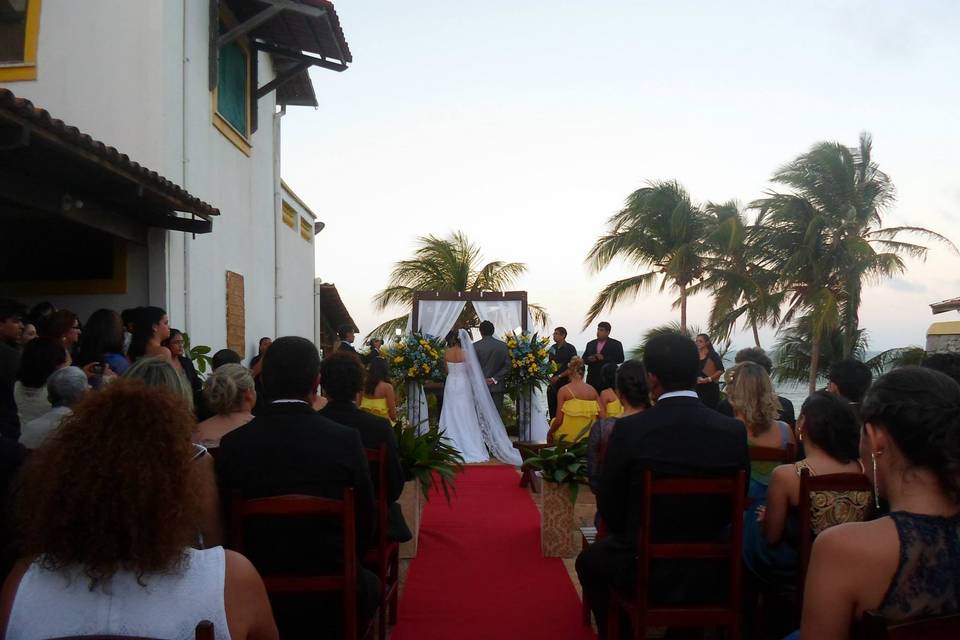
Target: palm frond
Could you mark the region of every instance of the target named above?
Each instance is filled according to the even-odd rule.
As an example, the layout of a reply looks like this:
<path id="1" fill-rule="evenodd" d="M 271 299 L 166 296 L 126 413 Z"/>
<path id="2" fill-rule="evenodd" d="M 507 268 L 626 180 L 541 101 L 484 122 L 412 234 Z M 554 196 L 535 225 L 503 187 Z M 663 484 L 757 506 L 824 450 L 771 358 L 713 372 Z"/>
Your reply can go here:
<path id="1" fill-rule="evenodd" d="M 655 272 L 649 272 L 644 274 L 630 277 L 610 283 L 600 292 L 587 313 L 583 325 L 583 329 L 587 328 L 600 314 L 604 309 L 613 307 L 621 300 L 628 297 L 634 298 L 645 290 L 649 289 L 655 279 L 659 274 Z"/>

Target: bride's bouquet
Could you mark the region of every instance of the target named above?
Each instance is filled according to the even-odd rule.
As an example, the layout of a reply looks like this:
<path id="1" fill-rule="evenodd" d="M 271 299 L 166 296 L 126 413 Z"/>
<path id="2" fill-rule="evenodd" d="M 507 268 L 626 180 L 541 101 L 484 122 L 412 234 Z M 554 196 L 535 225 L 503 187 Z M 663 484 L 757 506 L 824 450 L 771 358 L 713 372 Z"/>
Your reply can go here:
<path id="1" fill-rule="evenodd" d="M 532 334 L 523 333 L 518 335 L 514 332 L 510 332 L 504 335 L 511 361 L 511 368 L 506 381 L 506 386 L 509 391 L 522 391 L 538 389 L 547 384 L 556 370 L 556 363 L 550 361 L 548 349 L 549 339 L 545 337 L 539 337 L 536 333 Z"/>
<path id="2" fill-rule="evenodd" d="M 427 334 L 413 333 L 407 335 L 395 342 L 384 346 L 382 351 L 387 361 L 392 379 L 398 381 L 440 381 L 444 380 L 443 355 L 445 344 L 441 339 Z"/>

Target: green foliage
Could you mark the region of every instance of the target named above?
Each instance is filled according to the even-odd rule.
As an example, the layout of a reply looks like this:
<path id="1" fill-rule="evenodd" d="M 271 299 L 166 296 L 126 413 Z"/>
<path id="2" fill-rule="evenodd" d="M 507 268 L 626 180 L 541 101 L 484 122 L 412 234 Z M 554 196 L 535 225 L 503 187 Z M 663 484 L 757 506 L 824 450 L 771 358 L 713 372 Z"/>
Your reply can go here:
<path id="1" fill-rule="evenodd" d="M 571 499 L 575 501 L 581 484 L 588 484 L 587 463 L 588 440 L 584 438 L 573 443 L 563 438 L 553 446 L 544 448 L 538 451 L 525 450 L 529 456 L 525 460 L 526 465 L 540 471 L 544 481 L 568 486 L 570 491 Z M 591 427 L 587 426 L 578 438 L 582 437 Z"/>
<path id="2" fill-rule="evenodd" d="M 208 368 L 212 369 L 212 359 L 209 355 L 212 350 L 211 347 L 203 345 L 191 346 L 189 335 L 183 332 L 184 344 L 184 354 L 193 362 L 198 373 L 202 375 L 206 374 Z"/>
<path id="3" fill-rule="evenodd" d="M 704 239 L 710 226 L 710 221 L 703 209 L 693 203 L 687 191 L 677 181 L 653 182 L 628 196 L 625 207 L 608 220 L 608 231 L 594 242 L 586 261 L 593 272 L 600 272 L 618 258 L 638 268 L 642 273 L 609 284 L 599 293 L 586 315 L 584 329 L 593 322 L 604 309 L 612 308 L 623 299 L 632 299 L 651 288 L 659 279 L 659 290 L 664 291 L 669 286 L 679 291 L 679 305 L 681 312 L 681 327 L 686 328 L 687 289 L 703 276 L 705 265 Z"/>
<path id="4" fill-rule="evenodd" d="M 865 362 L 873 371 L 875 375 L 880 375 L 891 369 L 903 366 L 920 366 L 926 356 L 926 351 L 923 347 L 915 346 L 910 346 L 890 349 L 882 352 Z"/>
<path id="5" fill-rule="evenodd" d="M 438 482 L 449 504 L 451 492 L 454 488 L 454 479 L 456 474 L 463 469 L 464 461 L 459 451 L 450 445 L 448 440 L 436 426 L 431 426 L 429 430 L 419 435 L 414 428 L 406 428 L 404 419 L 398 419 L 393 428 L 398 444 L 398 450 L 401 463 L 409 479 L 415 479 L 419 482 L 424 496 L 429 501 L 430 492 Z"/>
<path id="6" fill-rule="evenodd" d="M 463 232 L 458 231 L 445 238 L 429 235 L 417 238 L 418 245 L 412 258 L 395 263 L 386 287 L 373 298 L 376 310 L 381 311 L 394 306 L 411 307 L 415 291 L 503 291 L 513 285 L 527 270 L 526 264 L 495 260 L 482 265 L 480 248 L 469 241 Z M 404 330 L 409 316 L 404 315 L 385 322 L 373 330 L 368 337 L 391 338 L 397 328 Z M 467 328 L 476 326 L 480 323 L 472 306 L 468 304 L 454 326 Z M 542 326 L 548 322 L 547 312 L 540 306 L 530 303 L 529 309 L 535 321 Z"/>
<path id="7" fill-rule="evenodd" d="M 653 338 L 662 335 L 689 335 L 691 338 L 703 332 L 697 325 L 687 326 L 688 334 L 683 333 L 679 322 L 671 322 L 665 324 L 656 326 L 645 332 L 641 338 L 641 342 L 629 352 L 628 358 L 638 360 L 643 360 L 644 345 Z M 714 347 L 722 359 L 726 357 L 732 345 L 728 339 L 722 342 L 714 341 Z"/>

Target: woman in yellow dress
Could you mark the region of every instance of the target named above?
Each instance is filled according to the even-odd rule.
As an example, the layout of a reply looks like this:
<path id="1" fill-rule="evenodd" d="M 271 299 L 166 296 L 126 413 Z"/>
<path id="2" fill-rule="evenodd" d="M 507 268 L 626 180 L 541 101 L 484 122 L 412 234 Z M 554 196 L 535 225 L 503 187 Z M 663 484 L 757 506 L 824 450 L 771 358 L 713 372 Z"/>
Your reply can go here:
<path id="1" fill-rule="evenodd" d="M 558 412 L 551 425 L 548 441 L 556 442 L 562 439 L 572 442 L 587 438 L 588 428 L 597 418 L 607 417 L 605 407 L 600 401 L 599 395 L 594 388 L 583 381 L 585 366 L 581 357 L 573 357 L 568 364 L 569 382 L 558 392 Z"/>
<path id="2" fill-rule="evenodd" d="M 600 394 L 600 404 L 605 407 L 607 418 L 616 418 L 623 415 L 624 409 L 615 390 L 618 365 L 613 363 L 607 363 L 601 368 L 602 383 L 603 389 Z"/>
<path id="3" fill-rule="evenodd" d="M 359 406 L 363 410 L 375 415 L 389 419 L 391 422 L 395 422 L 397 416 L 395 394 L 394 389 L 389 379 L 389 373 L 386 361 L 381 358 L 372 358 L 367 373 L 366 379 Z"/>

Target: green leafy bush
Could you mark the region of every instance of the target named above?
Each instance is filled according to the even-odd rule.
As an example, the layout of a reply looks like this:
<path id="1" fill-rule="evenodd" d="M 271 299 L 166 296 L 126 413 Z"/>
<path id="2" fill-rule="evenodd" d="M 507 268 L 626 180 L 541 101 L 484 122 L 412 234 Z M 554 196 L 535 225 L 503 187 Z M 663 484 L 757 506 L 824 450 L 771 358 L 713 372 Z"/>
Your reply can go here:
<path id="1" fill-rule="evenodd" d="M 422 434 L 418 434 L 415 429 L 406 427 L 405 420 L 401 418 L 394 424 L 394 432 L 397 438 L 399 455 L 403 467 L 409 479 L 415 479 L 419 482 L 424 496 L 428 500 L 432 489 L 437 481 L 449 504 L 451 491 L 454 490 L 454 480 L 456 473 L 462 471 L 464 462 L 461 453 L 449 443 L 443 432 L 437 426 L 431 426 L 429 430 Z"/>

